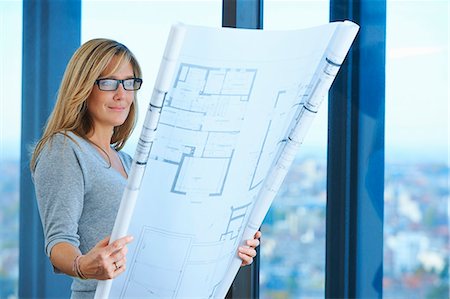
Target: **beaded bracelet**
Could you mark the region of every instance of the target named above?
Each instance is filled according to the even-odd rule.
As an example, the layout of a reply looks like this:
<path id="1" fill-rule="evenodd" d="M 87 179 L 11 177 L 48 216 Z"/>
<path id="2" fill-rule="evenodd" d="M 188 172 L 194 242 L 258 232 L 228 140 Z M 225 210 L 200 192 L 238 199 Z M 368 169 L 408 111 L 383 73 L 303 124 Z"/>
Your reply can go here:
<path id="1" fill-rule="evenodd" d="M 86 280 L 87 278 L 81 271 L 79 263 L 79 259 L 80 259 L 82 255 L 78 255 L 74 260 L 72 269 L 76 276 L 77 277 L 81 279 Z"/>

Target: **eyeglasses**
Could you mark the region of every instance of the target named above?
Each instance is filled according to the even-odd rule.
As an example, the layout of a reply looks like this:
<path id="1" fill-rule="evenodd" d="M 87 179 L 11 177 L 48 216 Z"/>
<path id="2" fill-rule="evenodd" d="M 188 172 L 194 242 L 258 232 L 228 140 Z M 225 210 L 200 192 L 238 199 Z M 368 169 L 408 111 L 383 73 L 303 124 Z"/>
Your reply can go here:
<path id="1" fill-rule="evenodd" d="M 140 78 L 133 78 L 120 80 L 118 79 L 110 79 L 106 78 L 104 79 L 97 79 L 95 82 L 98 86 L 100 90 L 105 91 L 113 91 L 117 90 L 120 83 L 121 83 L 124 89 L 130 91 L 132 91 L 139 90 L 142 84 L 143 80 Z"/>

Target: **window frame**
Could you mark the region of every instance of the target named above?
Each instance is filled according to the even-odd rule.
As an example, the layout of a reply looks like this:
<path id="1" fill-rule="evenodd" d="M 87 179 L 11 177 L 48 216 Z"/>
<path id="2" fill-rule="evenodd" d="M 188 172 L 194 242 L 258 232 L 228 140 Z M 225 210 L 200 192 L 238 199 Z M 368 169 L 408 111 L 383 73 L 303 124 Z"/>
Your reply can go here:
<path id="1" fill-rule="evenodd" d="M 22 107 L 20 176 L 20 225 L 19 248 L 19 298 L 70 298 L 70 289 L 71 279 L 64 275 L 55 275 L 52 266 L 44 252 L 44 238 L 29 166 L 30 160 L 30 147 L 41 137 L 41 131 L 44 126 L 56 100 L 56 94 L 66 66 L 73 52 L 79 47 L 81 38 L 81 0 L 71 0 L 59 1 L 45 0 L 39 1 L 23 0 L 23 41 L 22 64 Z"/>
<path id="2" fill-rule="evenodd" d="M 366 0 L 354 1 L 330 0 L 330 21 L 350 19 L 360 25 L 359 33 L 330 91 L 329 98 L 329 121 L 327 171 L 326 279 L 325 298 L 382 298 L 383 256 L 384 188 L 384 168 L 385 82 L 386 16 L 386 0 Z"/>

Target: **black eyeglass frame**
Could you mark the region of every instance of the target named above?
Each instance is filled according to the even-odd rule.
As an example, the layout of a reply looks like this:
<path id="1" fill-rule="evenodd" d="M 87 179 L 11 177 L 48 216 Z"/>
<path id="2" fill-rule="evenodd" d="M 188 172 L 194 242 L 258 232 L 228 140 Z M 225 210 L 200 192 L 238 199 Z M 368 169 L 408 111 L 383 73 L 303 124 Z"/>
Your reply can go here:
<path id="1" fill-rule="evenodd" d="M 124 90 L 131 91 L 135 91 L 140 89 L 142 85 L 143 81 L 141 78 L 137 78 L 119 79 L 106 78 L 96 79 L 95 83 L 101 91 L 116 91 L 121 83 L 124 89 Z M 105 80 L 114 81 L 116 82 L 116 86 L 115 89 L 102 89 L 100 86 L 100 82 Z M 129 80 L 133 80 L 134 81 L 133 88 L 137 82 L 138 85 L 139 84 L 137 88 L 130 89 L 125 86 L 124 82 Z"/>

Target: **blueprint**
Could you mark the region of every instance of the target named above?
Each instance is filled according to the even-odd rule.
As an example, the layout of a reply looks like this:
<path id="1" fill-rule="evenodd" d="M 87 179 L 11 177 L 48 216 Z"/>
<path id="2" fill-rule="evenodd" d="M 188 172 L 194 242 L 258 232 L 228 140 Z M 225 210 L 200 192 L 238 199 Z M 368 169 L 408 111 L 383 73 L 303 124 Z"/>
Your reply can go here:
<path id="1" fill-rule="evenodd" d="M 270 31 L 224 28 L 208 28 L 179 24 L 173 25 L 152 97 L 114 229 L 112 240 L 131 233 L 136 239 L 129 245 L 126 273 L 113 280 L 99 283 L 95 298 L 224 298 L 240 266 L 237 249 L 246 239 L 250 239 L 259 227 L 292 161 L 358 30 L 358 26 L 350 22 L 337 22 L 314 28 L 294 31 Z"/>

